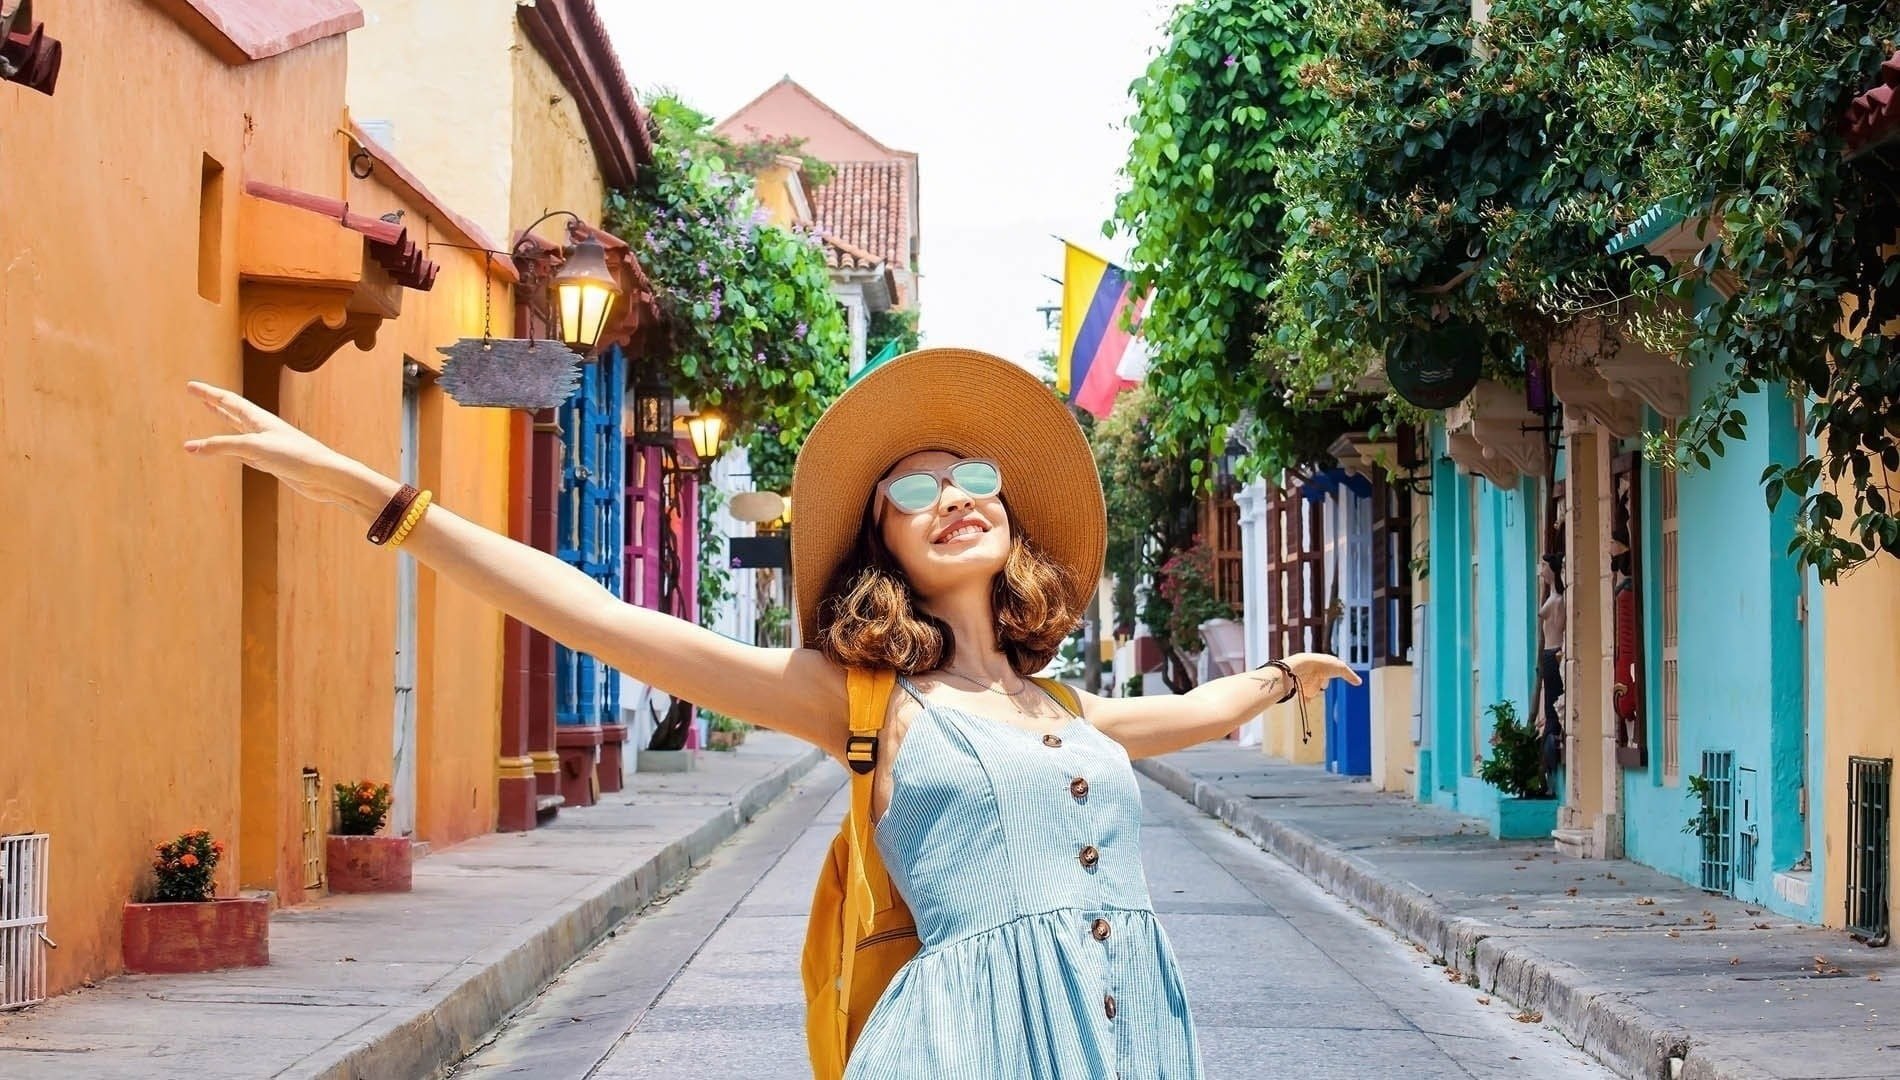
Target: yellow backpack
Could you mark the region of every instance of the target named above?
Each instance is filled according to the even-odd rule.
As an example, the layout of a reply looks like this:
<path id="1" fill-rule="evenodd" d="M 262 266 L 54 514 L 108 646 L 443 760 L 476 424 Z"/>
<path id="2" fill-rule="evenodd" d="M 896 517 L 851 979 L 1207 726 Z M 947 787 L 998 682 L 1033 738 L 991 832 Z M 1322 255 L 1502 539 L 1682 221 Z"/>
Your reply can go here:
<path id="1" fill-rule="evenodd" d="M 914 919 L 892 882 L 871 835 L 870 804 L 881 730 L 895 683 L 895 672 L 851 669 L 847 673 L 850 733 L 845 756 L 852 771 L 850 807 L 818 876 L 801 964 L 807 1002 L 807 1037 L 815 1080 L 841 1080 L 853 1045 L 871 1011 L 898 970 L 916 954 L 920 945 Z M 1080 716 L 1079 701 L 1067 685 L 1037 678 L 1035 682 L 1072 713 Z"/>

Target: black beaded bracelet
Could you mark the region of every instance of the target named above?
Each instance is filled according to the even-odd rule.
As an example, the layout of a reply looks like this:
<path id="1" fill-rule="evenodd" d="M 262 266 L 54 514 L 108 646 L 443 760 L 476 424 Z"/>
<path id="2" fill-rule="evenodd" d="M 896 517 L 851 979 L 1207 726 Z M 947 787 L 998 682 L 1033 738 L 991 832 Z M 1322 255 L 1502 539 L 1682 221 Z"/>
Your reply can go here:
<path id="1" fill-rule="evenodd" d="M 1288 690 L 1275 704 L 1283 704 L 1297 695 L 1300 690 L 1300 680 L 1287 663 L 1278 659 L 1271 659 L 1260 665 L 1260 668 L 1272 667 L 1282 671 L 1288 683 Z"/>

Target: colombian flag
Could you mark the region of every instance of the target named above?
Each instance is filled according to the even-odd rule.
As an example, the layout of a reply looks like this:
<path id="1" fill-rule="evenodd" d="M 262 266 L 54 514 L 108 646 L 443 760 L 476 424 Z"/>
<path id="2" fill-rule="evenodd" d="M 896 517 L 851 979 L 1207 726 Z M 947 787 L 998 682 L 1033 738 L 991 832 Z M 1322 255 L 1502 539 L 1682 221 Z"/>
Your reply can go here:
<path id="1" fill-rule="evenodd" d="M 1132 298 L 1125 270 L 1065 240 L 1065 261 L 1060 350 L 1056 365 L 1057 390 L 1075 404 L 1100 418 L 1108 416 L 1120 390 L 1135 385 L 1121 368 L 1133 334 L 1129 327 L 1138 324 L 1147 299 Z"/>

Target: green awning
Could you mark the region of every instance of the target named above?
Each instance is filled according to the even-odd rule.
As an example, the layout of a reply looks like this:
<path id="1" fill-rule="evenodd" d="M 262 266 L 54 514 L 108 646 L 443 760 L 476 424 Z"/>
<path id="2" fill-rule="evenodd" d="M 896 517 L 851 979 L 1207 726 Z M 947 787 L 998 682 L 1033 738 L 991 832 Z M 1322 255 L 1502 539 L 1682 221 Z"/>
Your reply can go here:
<path id="1" fill-rule="evenodd" d="M 853 384 L 873 369 L 899 355 L 899 339 L 892 339 L 877 354 L 868 360 L 862 368 L 849 379 L 847 385 Z"/>
<path id="2" fill-rule="evenodd" d="M 1692 199 L 1685 195 L 1675 195 L 1665 199 L 1648 208 L 1627 227 L 1613 236 L 1606 246 L 1606 254 L 1620 254 L 1645 246 L 1688 219 L 1696 207 Z"/>

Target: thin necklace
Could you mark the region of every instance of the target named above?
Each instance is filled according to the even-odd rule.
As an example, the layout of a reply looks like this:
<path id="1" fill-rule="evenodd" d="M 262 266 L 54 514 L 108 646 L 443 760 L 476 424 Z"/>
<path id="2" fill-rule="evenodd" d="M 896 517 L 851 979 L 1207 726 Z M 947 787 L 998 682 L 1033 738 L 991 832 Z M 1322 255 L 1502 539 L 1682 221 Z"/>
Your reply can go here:
<path id="1" fill-rule="evenodd" d="M 1015 691 L 1010 691 L 999 689 L 973 677 L 946 667 L 939 669 L 946 674 L 952 675 L 978 686 L 985 691 L 995 693 L 1016 699 L 1031 690 L 1033 684 L 1025 682 L 1021 688 Z"/>

